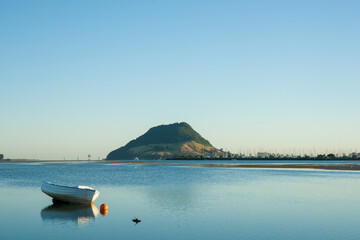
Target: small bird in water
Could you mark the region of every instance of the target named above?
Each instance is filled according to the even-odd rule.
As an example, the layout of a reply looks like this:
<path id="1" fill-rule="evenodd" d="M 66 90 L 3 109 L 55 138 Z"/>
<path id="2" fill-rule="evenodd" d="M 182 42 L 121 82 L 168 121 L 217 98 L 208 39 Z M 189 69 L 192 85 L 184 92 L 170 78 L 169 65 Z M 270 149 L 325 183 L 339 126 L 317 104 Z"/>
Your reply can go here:
<path id="1" fill-rule="evenodd" d="M 137 224 L 142 221 L 136 217 L 133 219 L 131 220 Z"/>

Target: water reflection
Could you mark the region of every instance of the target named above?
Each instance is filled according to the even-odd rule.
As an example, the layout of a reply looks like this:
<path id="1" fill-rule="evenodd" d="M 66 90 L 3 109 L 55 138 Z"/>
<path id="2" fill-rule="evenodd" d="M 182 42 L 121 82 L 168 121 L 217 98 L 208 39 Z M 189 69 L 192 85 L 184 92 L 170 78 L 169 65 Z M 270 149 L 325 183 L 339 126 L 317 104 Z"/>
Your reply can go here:
<path id="1" fill-rule="evenodd" d="M 99 210 L 94 204 L 88 205 L 64 204 L 53 204 L 46 207 L 41 210 L 41 216 L 42 220 L 47 222 L 64 223 L 74 223 L 78 225 L 82 225 L 87 224 L 93 220 L 99 215 Z"/>

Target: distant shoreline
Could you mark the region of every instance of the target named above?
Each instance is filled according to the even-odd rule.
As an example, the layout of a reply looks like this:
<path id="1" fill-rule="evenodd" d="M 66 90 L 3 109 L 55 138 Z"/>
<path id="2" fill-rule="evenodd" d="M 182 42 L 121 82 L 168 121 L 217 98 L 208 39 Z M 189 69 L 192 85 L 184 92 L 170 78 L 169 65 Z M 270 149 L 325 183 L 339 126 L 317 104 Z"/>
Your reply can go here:
<path id="1" fill-rule="evenodd" d="M 350 161 L 355 163 L 320 163 L 304 163 L 265 163 L 263 162 L 257 164 L 255 160 L 254 163 L 243 163 L 235 161 L 232 163 L 204 163 L 187 164 L 185 160 L 185 163 L 171 164 L 171 166 L 184 166 L 188 167 L 211 168 L 239 168 L 260 169 L 258 168 L 267 169 L 307 169 L 330 170 L 353 171 L 360 171 L 360 161 Z M 0 163 L 17 164 L 39 164 L 43 165 L 72 164 L 97 163 L 109 164 L 120 163 L 129 164 L 127 163 L 136 164 L 153 164 L 159 166 L 168 166 L 169 160 L 142 160 L 138 161 L 128 160 L 57 160 L 31 160 L 23 161 L 17 160 L 13 161 L 9 160 L 2 160 Z"/>
<path id="2" fill-rule="evenodd" d="M 43 160 L 35 159 L 0 159 L 0 162 L 19 162 L 24 161 L 22 162 L 33 161 L 41 161 Z"/>
<path id="3" fill-rule="evenodd" d="M 173 158 L 168 158 L 163 160 L 225 160 L 230 161 L 228 160 L 247 161 L 275 161 L 273 160 L 280 161 L 360 161 L 360 158 L 342 157 L 328 158 L 324 157 L 326 158 L 309 157 L 309 158 L 305 157 L 289 158 L 291 157 L 277 158 L 272 158 L 268 157 L 264 158 L 253 157 L 231 158 L 214 158 L 194 157 L 171 157 Z"/>
<path id="4" fill-rule="evenodd" d="M 50 162 L 55 162 L 88 163 L 86 162 L 93 163 L 122 163 L 133 162 L 137 163 L 148 162 L 157 162 L 164 161 L 162 162 L 173 161 L 185 161 L 183 162 L 192 161 L 234 161 L 240 162 L 244 161 L 249 162 L 257 162 L 276 161 L 287 162 L 285 161 L 291 162 L 302 161 L 306 162 L 308 161 L 329 162 L 344 161 L 359 162 L 360 165 L 360 158 L 333 158 L 329 159 L 309 158 L 195 158 L 178 158 L 174 158 L 160 159 L 154 159 L 134 160 L 128 159 L 124 160 L 118 159 L 120 160 L 105 160 L 107 159 L 99 160 L 78 160 L 72 159 L 64 160 L 60 159 L 56 160 L 51 160 L 43 159 L 45 160 L 35 159 L 1 159 L 0 162 L 37 162 L 41 163 Z"/>

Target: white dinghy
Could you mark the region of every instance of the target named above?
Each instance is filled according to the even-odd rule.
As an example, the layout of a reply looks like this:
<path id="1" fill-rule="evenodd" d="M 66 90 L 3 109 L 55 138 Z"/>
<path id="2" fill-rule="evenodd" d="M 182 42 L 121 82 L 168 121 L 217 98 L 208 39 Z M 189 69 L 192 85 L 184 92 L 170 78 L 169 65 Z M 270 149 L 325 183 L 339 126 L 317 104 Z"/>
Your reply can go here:
<path id="1" fill-rule="evenodd" d="M 100 195 L 99 191 L 87 186 L 76 186 L 74 187 L 64 186 L 53 184 L 49 182 L 43 181 L 41 188 L 42 192 L 53 198 L 54 202 L 58 201 L 63 202 L 73 203 L 86 204 L 91 204 Z"/>

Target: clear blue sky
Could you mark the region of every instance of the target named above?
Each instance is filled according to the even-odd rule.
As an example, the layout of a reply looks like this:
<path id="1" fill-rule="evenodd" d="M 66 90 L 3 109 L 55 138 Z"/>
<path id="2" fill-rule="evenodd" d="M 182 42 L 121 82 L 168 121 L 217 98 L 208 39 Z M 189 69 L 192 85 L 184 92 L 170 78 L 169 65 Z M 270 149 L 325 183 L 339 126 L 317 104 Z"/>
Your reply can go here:
<path id="1" fill-rule="evenodd" d="M 310 151 L 360 151 L 360 13 L 360 1 L 315 1 L 207 1 L 6 1 L 0 0 L 0 152 L 11 158 L 67 159 L 79 157 L 84 160 L 90 152 L 94 158 L 105 158 L 107 153 L 125 144 L 156 125 L 185 121 L 215 146 L 234 152 L 244 151 L 267 150 L 292 152 L 304 149 Z"/>

